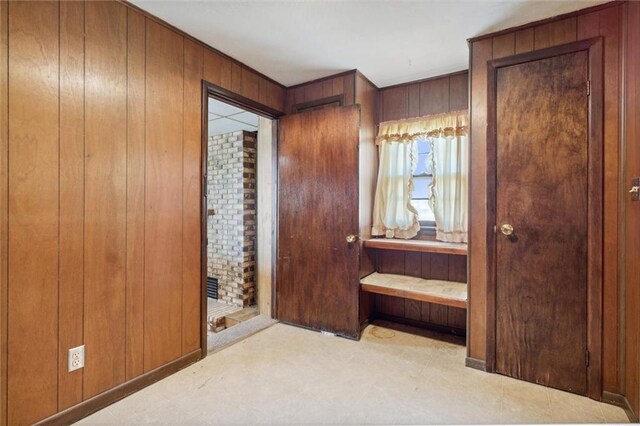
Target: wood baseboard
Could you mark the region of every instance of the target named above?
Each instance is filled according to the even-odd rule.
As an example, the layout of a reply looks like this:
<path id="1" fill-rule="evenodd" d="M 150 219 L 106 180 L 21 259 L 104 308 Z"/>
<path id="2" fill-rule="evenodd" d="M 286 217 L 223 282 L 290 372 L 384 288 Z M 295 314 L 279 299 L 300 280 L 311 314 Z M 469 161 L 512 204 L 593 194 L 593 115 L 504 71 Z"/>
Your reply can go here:
<path id="1" fill-rule="evenodd" d="M 131 380 L 95 396 L 39 422 L 35 425 L 67 425 L 77 421 L 121 399 L 146 387 L 202 359 L 202 351 L 199 349 L 170 362 L 170 363 L 141 375 Z"/>
<path id="2" fill-rule="evenodd" d="M 627 398 L 623 395 L 606 391 L 603 391 L 602 396 L 602 401 L 610 404 L 618 406 L 624 409 L 627 416 L 630 422 L 634 423 L 638 423 L 640 420 L 637 414 L 633 411 Z"/>
<path id="3" fill-rule="evenodd" d="M 471 368 L 487 372 L 486 365 L 486 361 L 470 357 L 466 357 L 465 360 L 465 366 Z"/>

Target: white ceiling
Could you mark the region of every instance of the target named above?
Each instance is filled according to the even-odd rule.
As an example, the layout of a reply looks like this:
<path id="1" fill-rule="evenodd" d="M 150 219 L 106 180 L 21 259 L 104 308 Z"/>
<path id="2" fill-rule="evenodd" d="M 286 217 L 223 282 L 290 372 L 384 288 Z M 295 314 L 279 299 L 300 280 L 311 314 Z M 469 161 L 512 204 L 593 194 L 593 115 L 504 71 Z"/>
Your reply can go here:
<path id="1" fill-rule="evenodd" d="M 252 132 L 257 131 L 259 119 L 257 115 L 217 100 L 209 98 L 209 117 L 208 136 L 212 136 L 230 133 L 241 130 Z"/>
<path id="2" fill-rule="evenodd" d="M 340 1 L 301 0 L 295 1 L 258 1 L 131 0 L 135 4 L 195 37 L 287 86 L 356 68 L 380 87 L 438 75 L 468 68 L 468 49 L 466 39 L 480 35 L 591 6 L 608 0 L 478 0 L 368 1 L 362 0 Z"/>

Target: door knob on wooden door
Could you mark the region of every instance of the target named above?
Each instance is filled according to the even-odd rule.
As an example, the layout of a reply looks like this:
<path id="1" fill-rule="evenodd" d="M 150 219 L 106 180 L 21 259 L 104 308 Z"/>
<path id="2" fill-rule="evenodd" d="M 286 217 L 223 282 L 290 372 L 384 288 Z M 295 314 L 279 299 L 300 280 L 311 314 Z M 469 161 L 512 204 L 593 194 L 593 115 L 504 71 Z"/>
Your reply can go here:
<path id="1" fill-rule="evenodd" d="M 357 236 L 353 234 L 351 234 L 346 237 L 346 242 L 352 244 L 350 243 L 354 243 L 357 239 Z"/>
<path id="2" fill-rule="evenodd" d="M 503 235 L 508 236 L 512 235 L 514 230 L 513 226 L 509 224 L 504 224 L 500 226 L 500 230 Z"/>

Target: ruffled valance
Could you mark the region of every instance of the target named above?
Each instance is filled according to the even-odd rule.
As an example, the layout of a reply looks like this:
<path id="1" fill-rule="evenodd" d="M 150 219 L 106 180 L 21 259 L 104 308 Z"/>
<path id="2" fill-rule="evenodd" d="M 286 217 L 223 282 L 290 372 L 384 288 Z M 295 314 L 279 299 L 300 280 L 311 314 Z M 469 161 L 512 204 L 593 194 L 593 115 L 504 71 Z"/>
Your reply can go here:
<path id="1" fill-rule="evenodd" d="M 461 110 L 442 114 L 428 116 L 417 118 L 393 121 L 380 123 L 378 135 L 376 139 L 377 144 L 383 141 L 411 141 L 420 137 L 440 137 L 463 136 L 468 134 L 468 110 Z"/>

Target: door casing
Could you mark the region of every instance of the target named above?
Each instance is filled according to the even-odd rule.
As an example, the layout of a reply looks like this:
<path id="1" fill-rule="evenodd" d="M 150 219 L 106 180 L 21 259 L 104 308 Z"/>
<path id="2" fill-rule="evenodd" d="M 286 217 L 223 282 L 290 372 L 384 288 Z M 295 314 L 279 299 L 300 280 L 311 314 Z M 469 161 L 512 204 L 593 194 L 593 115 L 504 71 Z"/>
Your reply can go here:
<path id="1" fill-rule="evenodd" d="M 588 99 L 588 229 L 587 255 L 588 259 L 587 274 L 587 347 L 590 358 L 587 370 L 587 394 L 591 399 L 602 400 L 602 343 L 603 245 L 603 98 L 604 91 L 603 70 L 603 37 L 596 37 L 590 39 L 493 60 L 487 62 L 487 99 L 488 103 L 487 132 L 487 260 L 486 327 L 487 333 L 486 356 L 486 371 L 496 372 L 496 202 L 497 142 L 497 70 L 501 68 L 580 51 L 588 51 L 588 76 L 590 83 L 590 95 Z"/>

